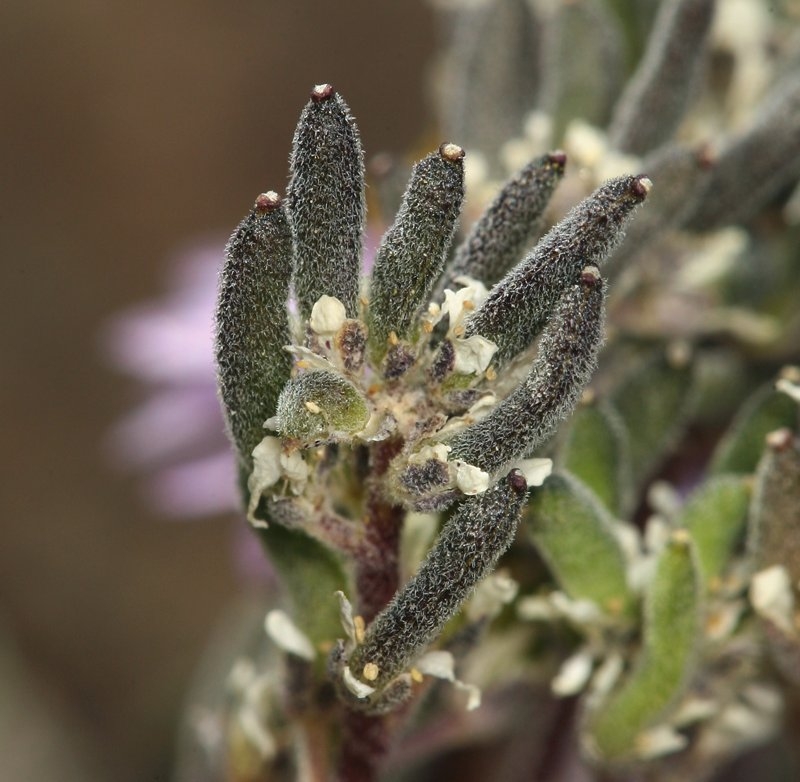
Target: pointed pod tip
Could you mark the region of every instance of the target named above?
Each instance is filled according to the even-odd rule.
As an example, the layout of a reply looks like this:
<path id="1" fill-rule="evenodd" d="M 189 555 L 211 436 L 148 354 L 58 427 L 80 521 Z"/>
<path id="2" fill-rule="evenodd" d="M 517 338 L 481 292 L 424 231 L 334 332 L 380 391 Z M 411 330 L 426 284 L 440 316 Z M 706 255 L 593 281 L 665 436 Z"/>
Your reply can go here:
<path id="1" fill-rule="evenodd" d="M 455 163 L 463 160 L 465 153 L 464 148 L 452 143 L 443 143 L 439 148 L 439 153 L 442 158 L 448 162 Z"/>
<path id="2" fill-rule="evenodd" d="M 641 200 L 645 199 L 651 190 L 653 186 L 652 180 L 646 175 L 640 175 L 633 178 L 630 187 L 631 193 Z"/>
<path id="3" fill-rule="evenodd" d="M 528 485 L 524 475 L 519 469 L 513 469 L 508 475 L 508 479 L 509 485 L 513 492 L 521 496 L 527 491 Z"/>
<path id="4" fill-rule="evenodd" d="M 260 212 L 269 213 L 280 207 L 282 200 L 279 194 L 274 191 L 268 191 L 261 194 L 256 198 L 255 205 L 255 209 Z"/>
<path id="5" fill-rule="evenodd" d="M 783 452 L 787 450 L 792 446 L 794 439 L 794 435 L 790 428 L 782 428 L 768 433 L 765 438 L 767 447 L 776 452 Z"/>
<path id="6" fill-rule="evenodd" d="M 551 164 L 560 168 L 564 168 L 567 162 L 567 157 L 566 153 L 562 150 L 555 150 L 547 155 L 548 160 Z"/>
<path id="7" fill-rule="evenodd" d="M 324 83 L 322 84 L 318 84 L 314 86 L 310 94 L 312 101 L 317 102 L 325 101 L 333 97 L 335 93 L 334 87 L 330 84 Z"/>
<path id="8" fill-rule="evenodd" d="M 591 265 L 585 267 L 581 272 L 580 279 L 581 283 L 588 287 L 595 287 L 603 283 L 599 270 L 596 266 Z"/>

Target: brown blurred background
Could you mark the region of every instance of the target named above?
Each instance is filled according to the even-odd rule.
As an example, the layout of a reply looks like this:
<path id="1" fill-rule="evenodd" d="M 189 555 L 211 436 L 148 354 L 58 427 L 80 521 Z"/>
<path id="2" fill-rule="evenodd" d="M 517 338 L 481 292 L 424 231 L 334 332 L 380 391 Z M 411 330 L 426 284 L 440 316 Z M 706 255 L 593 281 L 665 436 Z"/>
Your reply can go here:
<path id="1" fill-rule="evenodd" d="M 97 334 L 114 312 L 163 292 L 166 258 L 195 236 L 229 232 L 261 189 L 284 187 L 289 146 L 296 118 L 314 82 L 331 81 L 342 91 L 358 119 L 367 153 L 408 150 L 429 127 L 424 81 L 434 37 L 430 15 L 420 0 L 402 3 L 247 0 L 96 1 L 6 0 L 0 5 L 0 161 L 0 232 L 2 252 L 2 459 L 0 489 L 0 780 L 22 780 L 167 780 L 181 699 L 214 623 L 242 588 L 230 557 L 231 517 L 186 524 L 167 523 L 142 504 L 135 478 L 120 475 L 108 465 L 100 443 L 111 423 L 142 397 L 142 388 L 104 366 Z"/>

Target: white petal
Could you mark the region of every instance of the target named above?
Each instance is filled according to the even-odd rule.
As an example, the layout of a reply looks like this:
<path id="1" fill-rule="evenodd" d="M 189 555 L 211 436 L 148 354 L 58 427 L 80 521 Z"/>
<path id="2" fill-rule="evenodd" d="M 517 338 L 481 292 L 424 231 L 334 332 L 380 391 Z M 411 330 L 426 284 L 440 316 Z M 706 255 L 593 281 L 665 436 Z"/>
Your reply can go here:
<path id="1" fill-rule="evenodd" d="M 776 565 L 756 573 L 752 578 L 749 595 L 752 604 L 757 613 L 777 626 L 787 634 L 794 635 L 793 619 L 794 603 L 790 577 L 784 566 Z"/>
<path id="2" fill-rule="evenodd" d="M 497 345 L 491 341 L 479 335 L 474 335 L 466 339 L 452 338 L 455 356 L 454 371 L 465 375 L 482 373 L 487 369 L 497 349 Z"/>
<path id="3" fill-rule="evenodd" d="M 264 526 L 265 522 L 254 518 L 253 515 L 264 492 L 278 481 L 281 476 L 281 441 L 278 437 L 268 436 L 263 439 L 254 449 L 252 453 L 253 459 L 253 470 L 247 481 L 250 498 L 247 511 L 247 516 L 251 523 L 257 526 Z"/>
<path id="4" fill-rule="evenodd" d="M 343 681 L 348 690 L 359 698 L 366 698 L 370 695 L 375 692 L 375 688 L 368 685 L 355 678 L 350 670 L 349 666 L 344 666 L 343 671 Z"/>
<path id="5" fill-rule="evenodd" d="M 455 680 L 453 684 L 458 689 L 467 693 L 468 698 L 467 699 L 466 710 L 471 711 L 476 709 L 481 705 L 482 695 L 480 688 L 474 685 L 463 682 L 459 680 Z"/>
<path id="6" fill-rule="evenodd" d="M 611 653 L 597 669 L 593 677 L 591 686 L 592 690 L 592 696 L 601 698 L 611 691 L 618 680 L 624 668 L 624 662 L 622 656 L 618 653 Z"/>
<path id="7" fill-rule="evenodd" d="M 502 607 L 512 602 L 518 593 L 519 585 L 514 579 L 503 573 L 495 573 L 482 580 L 466 607 L 467 616 L 474 621 L 488 617 L 493 618 L 501 611 Z"/>
<path id="8" fill-rule="evenodd" d="M 551 683 L 551 689 L 555 695 L 563 697 L 574 695 L 582 690 L 590 678 L 593 666 L 593 658 L 586 650 L 582 650 L 564 661 L 558 673 Z"/>
<path id="9" fill-rule="evenodd" d="M 450 446 L 440 443 L 433 446 L 425 446 L 408 457 L 408 464 L 423 464 L 429 460 L 434 459 L 443 462 L 447 462 L 448 453 L 451 449 Z"/>
<path id="10" fill-rule="evenodd" d="M 316 652 L 309 638 L 295 625 L 287 614 L 281 610 L 271 610 L 265 618 L 265 629 L 269 637 L 283 650 L 308 661 L 312 661 L 316 657 Z"/>
<path id="11" fill-rule="evenodd" d="M 643 759 L 651 759 L 682 750 L 688 743 L 687 737 L 674 730 L 671 726 L 663 725 L 654 728 L 640 735 L 637 739 L 637 755 Z"/>
<path id="12" fill-rule="evenodd" d="M 599 608 L 593 601 L 582 599 L 574 600 L 570 598 L 565 594 L 559 591 L 554 591 L 550 596 L 550 600 L 557 611 L 567 619 L 579 625 L 596 624 L 604 617 Z"/>
<path id="13" fill-rule="evenodd" d="M 489 474 L 477 467 L 463 462 L 458 461 L 454 462 L 456 469 L 456 485 L 464 494 L 472 496 L 485 492 L 489 486 Z"/>
<path id="14" fill-rule="evenodd" d="M 258 751 L 263 760 L 267 760 L 273 758 L 277 752 L 277 743 L 272 735 L 265 726 L 263 720 L 253 707 L 245 707 L 240 712 L 238 716 L 239 723 L 243 733 L 250 742 Z"/>
<path id="15" fill-rule="evenodd" d="M 520 470 L 523 474 L 529 487 L 541 486 L 547 477 L 552 473 L 553 463 L 551 459 L 543 458 L 533 458 L 521 460 L 513 465 L 516 469 Z"/>
<path id="16" fill-rule="evenodd" d="M 350 641 L 355 645 L 357 643 L 356 634 L 356 630 L 354 621 L 352 605 L 344 593 L 339 590 L 335 594 L 339 601 L 340 611 L 340 620 L 343 628 Z"/>
<path id="17" fill-rule="evenodd" d="M 786 378 L 781 378 L 776 382 L 775 386 L 777 390 L 788 395 L 796 402 L 800 404 L 800 384 L 793 383 L 793 382 Z"/>
<path id="18" fill-rule="evenodd" d="M 307 481 L 309 473 L 309 469 L 299 450 L 292 453 L 287 455 L 282 454 L 280 458 L 280 465 L 282 469 L 283 475 L 291 481 L 299 484 L 303 484 Z"/>
<path id="19" fill-rule="evenodd" d="M 434 651 L 429 651 L 417 660 L 414 666 L 420 673 L 453 682 L 455 680 L 453 655 L 446 651 L 436 650 Z"/>
<path id="20" fill-rule="evenodd" d="M 313 305 L 309 321 L 309 324 L 312 330 L 318 334 L 334 334 L 339 330 L 346 320 L 346 311 L 344 306 L 341 301 L 334 297 L 324 295 Z"/>

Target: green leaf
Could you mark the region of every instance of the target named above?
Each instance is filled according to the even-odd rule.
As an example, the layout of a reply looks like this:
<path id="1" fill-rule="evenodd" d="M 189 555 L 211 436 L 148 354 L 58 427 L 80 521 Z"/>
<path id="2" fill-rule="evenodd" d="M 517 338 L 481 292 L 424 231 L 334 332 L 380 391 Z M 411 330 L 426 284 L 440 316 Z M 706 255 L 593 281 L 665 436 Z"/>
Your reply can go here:
<path id="1" fill-rule="evenodd" d="M 653 578 L 645 595 L 643 646 L 634 670 L 617 691 L 597 707 L 589 719 L 587 728 L 591 745 L 604 760 L 620 760 L 636 755 L 638 737 L 663 718 L 671 705 L 675 703 L 685 686 L 693 665 L 699 636 L 702 605 L 700 575 L 693 544 L 686 530 L 678 530 L 660 555 Z"/>
<path id="2" fill-rule="evenodd" d="M 710 478 L 692 494 L 676 520 L 678 526 L 686 528 L 691 534 L 696 546 L 700 567 L 707 587 L 722 575 L 726 565 L 745 531 L 751 492 L 747 482 L 738 476 L 720 476 Z"/>
<path id="3" fill-rule="evenodd" d="M 578 478 L 589 487 L 611 512 L 618 515 L 630 504 L 628 499 L 631 492 L 631 470 L 627 432 L 617 412 L 607 404 L 590 402 L 579 405 L 569 420 L 561 438 L 555 462 L 558 469 L 567 471 Z"/>
<path id="4" fill-rule="evenodd" d="M 524 515 L 526 526 L 531 538 L 564 592 L 574 599 L 592 600 L 606 614 L 618 616 L 630 613 L 635 602 L 627 583 L 625 556 L 619 539 L 614 530 L 615 521 L 590 490 L 574 477 L 565 473 L 557 473 L 547 478 L 542 487 L 535 491 Z"/>
<path id="5" fill-rule="evenodd" d="M 771 382 L 761 387 L 745 402 L 716 448 L 710 462 L 709 471 L 713 474 L 733 473 L 740 474 L 754 473 L 764 447 L 764 439 L 768 433 L 783 427 L 792 427 L 796 425 L 798 417 L 797 404 L 788 396 L 775 390 Z"/>

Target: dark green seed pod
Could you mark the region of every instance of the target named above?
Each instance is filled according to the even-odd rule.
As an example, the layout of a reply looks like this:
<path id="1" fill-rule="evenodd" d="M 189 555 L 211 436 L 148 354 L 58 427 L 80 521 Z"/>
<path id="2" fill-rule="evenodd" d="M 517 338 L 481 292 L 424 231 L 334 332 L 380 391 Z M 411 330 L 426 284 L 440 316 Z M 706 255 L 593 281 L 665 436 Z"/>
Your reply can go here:
<path id="1" fill-rule="evenodd" d="M 377 365 L 385 354 L 391 333 L 403 341 L 410 337 L 417 312 L 428 300 L 432 288 L 442 271 L 446 254 L 453 237 L 463 198 L 463 150 L 455 144 L 443 144 L 438 152 L 427 156 L 415 166 L 396 219 L 383 238 L 377 254 L 370 287 L 368 316 L 369 338 L 373 360 Z"/>
<path id="2" fill-rule="evenodd" d="M 323 294 L 336 297 L 344 304 L 348 317 L 357 318 L 361 254 L 365 215 L 364 174 L 363 156 L 357 127 L 348 107 L 330 84 L 315 86 L 298 123 L 293 142 L 288 199 L 295 253 L 294 287 L 301 316 L 308 319 L 315 303 Z"/>
<path id="3" fill-rule="evenodd" d="M 647 177 L 641 175 L 616 178 L 609 181 L 582 202 L 542 238 L 530 254 L 496 285 L 482 305 L 466 322 L 466 336 L 481 335 L 499 346 L 494 361 L 500 366 L 527 348 L 541 331 L 565 289 L 573 284 L 587 264 L 601 264 L 621 239 L 626 225 L 633 211 L 646 197 L 652 184 Z"/>
<path id="4" fill-rule="evenodd" d="M 563 176 L 567 157 L 561 152 L 553 152 L 536 159 L 523 168 L 504 185 L 495 199 L 474 225 L 465 241 L 460 244 L 439 288 L 453 286 L 456 277 L 465 275 L 491 286 L 519 261 L 521 254 L 540 226 L 542 216 L 555 188 Z"/>
<path id="5" fill-rule="evenodd" d="M 239 225 L 226 247 L 226 256 L 221 275 L 216 317 L 216 340 L 215 347 L 220 393 L 229 432 L 235 446 L 243 470 L 248 473 L 252 468 L 252 451 L 264 437 L 263 423 L 275 413 L 279 394 L 290 375 L 292 360 L 283 348 L 291 342 L 286 309 L 292 266 L 292 238 L 284 208 L 277 193 L 269 192 L 259 196 L 252 211 Z"/>
<path id="6" fill-rule="evenodd" d="M 513 542 L 528 487 L 521 472 L 514 470 L 494 487 L 481 494 L 466 500 L 447 523 L 416 575 L 400 590 L 391 602 L 368 627 L 363 644 L 356 647 L 348 664 L 354 676 L 360 677 L 366 664 L 377 666 L 377 675 L 370 680 L 370 686 L 380 688 L 408 667 L 438 635 L 472 593 L 479 582 L 493 571 L 499 558 Z"/>

